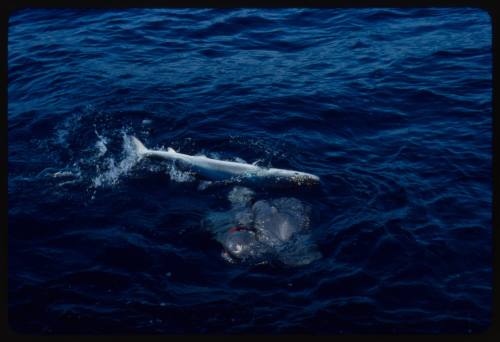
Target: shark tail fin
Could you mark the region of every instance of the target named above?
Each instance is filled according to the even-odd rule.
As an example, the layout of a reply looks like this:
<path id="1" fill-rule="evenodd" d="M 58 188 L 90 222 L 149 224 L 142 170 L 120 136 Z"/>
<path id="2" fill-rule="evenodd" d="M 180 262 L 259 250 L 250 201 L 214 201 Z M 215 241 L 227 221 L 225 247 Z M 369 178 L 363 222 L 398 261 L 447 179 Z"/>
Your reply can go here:
<path id="1" fill-rule="evenodd" d="M 134 146 L 136 150 L 136 152 L 139 157 L 143 157 L 149 151 L 140 140 L 133 136 L 132 135 L 131 139 Z"/>

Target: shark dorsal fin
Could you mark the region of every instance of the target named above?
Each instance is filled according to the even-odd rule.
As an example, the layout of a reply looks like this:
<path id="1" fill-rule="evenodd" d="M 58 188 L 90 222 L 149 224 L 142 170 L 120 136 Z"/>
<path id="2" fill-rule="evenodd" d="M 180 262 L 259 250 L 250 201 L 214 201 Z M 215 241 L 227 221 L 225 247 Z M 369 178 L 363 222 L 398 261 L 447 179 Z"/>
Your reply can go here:
<path id="1" fill-rule="evenodd" d="M 173 149 L 174 148 L 168 147 L 167 151 L 170 152 L 175 152 L 173 153 L 177 152 Z"/>

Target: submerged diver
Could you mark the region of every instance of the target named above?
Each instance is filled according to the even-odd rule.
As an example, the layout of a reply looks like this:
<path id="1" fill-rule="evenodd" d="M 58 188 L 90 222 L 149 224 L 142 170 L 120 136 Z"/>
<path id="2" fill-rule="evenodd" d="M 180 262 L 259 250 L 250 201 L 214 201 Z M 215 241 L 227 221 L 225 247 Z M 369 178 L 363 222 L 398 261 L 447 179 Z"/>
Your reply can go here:
<path id="1" fill-rule="evenodd" d="M 310 240 L 308 234 L 310 221 L 309 216 L 310 208 L 295 198 L 281 198 L 255 201 L 253 192 L 247 188 L 241 187 L 236 187 L 230 192 L 228 197 L 232 204 L 232 208 L 227 212 L 222 213 L 218 212 L 209 215 L 208 221 L 218 240 L 224 247 L 222 255 L 226 260 L 233 262 L 237 260 L 254 263 L 263 263 L 276 260 L 289 265 L 302 265 L 310 263 L 321 256 Z"/>

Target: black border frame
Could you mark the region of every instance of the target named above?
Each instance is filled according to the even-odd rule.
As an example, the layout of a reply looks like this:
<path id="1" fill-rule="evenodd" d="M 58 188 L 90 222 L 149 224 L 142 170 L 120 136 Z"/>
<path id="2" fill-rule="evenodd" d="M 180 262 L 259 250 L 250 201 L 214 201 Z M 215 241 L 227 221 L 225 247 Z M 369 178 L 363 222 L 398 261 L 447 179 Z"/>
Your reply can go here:
<path id="1" fill-rule="evenodd" d="M 496 76 L 498 68 L 495 62 L 497 42 L 496 36 L 498 15 L 493 1 L 473 1 L 469 0 L 449 1 L 438 0 L 404 1 L 387 0 L 375 1 L 360 0 L 342 1 L 337 0 L 325 1 L 283 0 L 259 1 L 243 0 L 230 2 L 226 1 L 177 0 L 167 1 L 155 0 L 87 1 L 77 0 L 71 1 L 49 0 L 22 0 L 9 3 L 2 2 L 1 21 L 3 33 L 0 38 L 3 60 L 1 65 L 2 85 L 2 106 L 4 114 L 1 118 L 2 128 L 0 147 L 3 153 L 1 171 L 4 175 L 2 186 L 2 220 L 0 256 L 2 272 L 1 287 L 1 297 L 2 308 L 0 316 L 2 340 L 20 340 L 53 338 L 58 339 L 87 340 L 96 338 L 117 337 L 127 339 L 146 339 L 158 341 L 165 338 L 189 339 L 202 337 L 252 339 L 254 335 L 150 335 L 55 335 L 42 335 L 20 334 L 10 328 L 8 320 L 8 275 L 7 271 L 8 245 L 8 126 L 8 69 L 7 65 L 8 31 L 9 17 L 16 11 L 28 8 L 97 8 L 101 9 L 126 8 L 176 7 L 180 8 L 197 7 L 235 8 L 244 7 L 312 7 L 316 8 L 341 7 L 374 7 L 378 8 L 391 7 L 469 7 L 483 9 L 490 15 L 492 28 L 492 77 L 493 81 L 492 96 L 492 121 L 493 125 L 492 146 L 492 182 L 493 190 L 492 194 L 493 286 L 493 296 L 491 326 L 485 331 L 468 335 L 456 334 L 361 334 L 337 335 L 256 335 L 282 339 L 297 338 L 339 338 L 344 341 L 362 339 L 370 340 L 374 338 L 416 340 L 424 338 L 433 340 L 446 338 L 463 339 L 499 340 L 500 324 L 498 316 L 499 308 L 498 253 L 499 233 L 494 230 L 499 227 L 498 191 L 500 170 L 498 166 L 498 119 L 495 114 L 496 104 L 495 90 L 498 89 Z"/>

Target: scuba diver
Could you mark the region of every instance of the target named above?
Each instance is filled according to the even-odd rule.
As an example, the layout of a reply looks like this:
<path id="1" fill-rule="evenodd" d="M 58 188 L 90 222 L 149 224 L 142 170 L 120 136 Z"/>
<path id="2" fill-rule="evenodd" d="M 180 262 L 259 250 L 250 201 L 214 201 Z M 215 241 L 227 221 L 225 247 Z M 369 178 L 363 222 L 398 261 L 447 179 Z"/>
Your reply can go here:
<path id="1" fill-rule="evenodd" d="M 310 208 L 297 199 L 284 197 L 275 199 L 263 200 L 255 200 L 253 191 L 244 187 L 236 187 L 229 193 L 228 198 L 231 203 L 231 209 L 227 212 L 213 212 L 207 217 L 207 221 L 216 238 L 224 248 L 222 255 L 227 261 L 234 262 L 267 263 L 275 260 L 288 265 L 304 265 L 318 259 L 321 255 L 309 237 L 310 227 Z"/>

